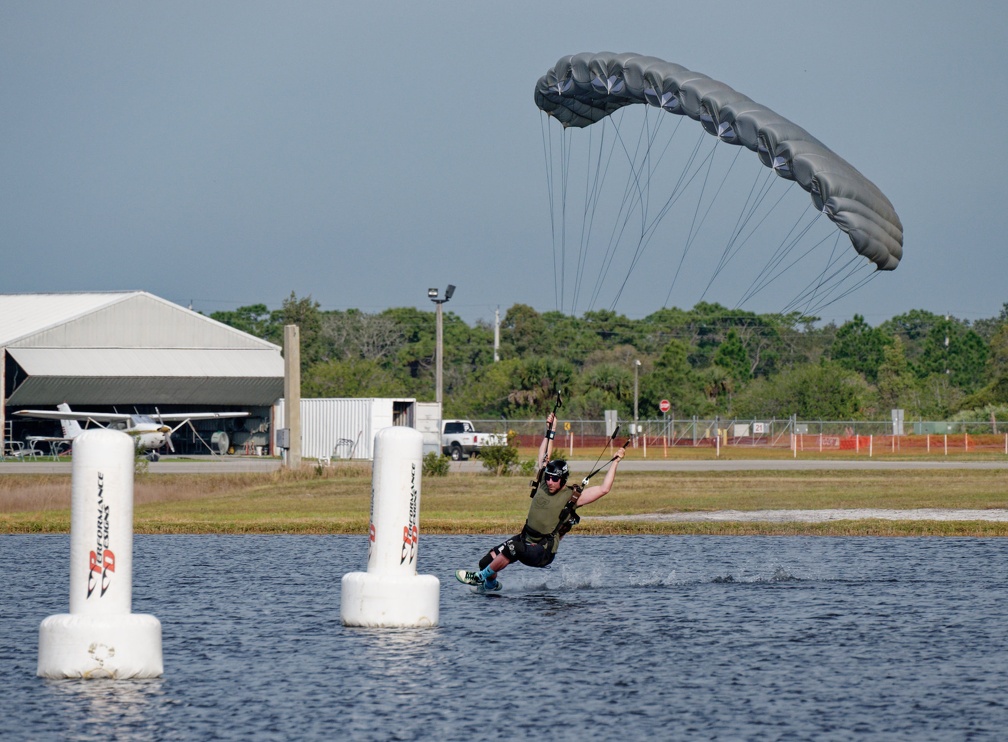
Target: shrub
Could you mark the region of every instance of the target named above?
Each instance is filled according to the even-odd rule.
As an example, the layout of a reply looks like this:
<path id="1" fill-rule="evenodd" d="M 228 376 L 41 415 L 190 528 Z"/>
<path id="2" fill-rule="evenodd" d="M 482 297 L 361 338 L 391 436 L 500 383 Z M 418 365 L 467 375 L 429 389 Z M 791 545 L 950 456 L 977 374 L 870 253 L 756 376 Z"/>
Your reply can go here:
<path id="1" fill-rule="evenodd" d="M 422 473 L 426 476 L 444 476 L 448 474 L 450 467 L 450 459 L 439 452 L 432 451 L 424 456 L 422 464 Z"/>
<path id="2" fill-rule="evenodd" d="M 517 448 L 510 445 L 498 445 L 496 446 L 482 446 L 480 453 L 480 458 L 485 469 L 494 473 L 498 476 L 511 474 L 511 468 L 519 464 L 519 452 Z"/>

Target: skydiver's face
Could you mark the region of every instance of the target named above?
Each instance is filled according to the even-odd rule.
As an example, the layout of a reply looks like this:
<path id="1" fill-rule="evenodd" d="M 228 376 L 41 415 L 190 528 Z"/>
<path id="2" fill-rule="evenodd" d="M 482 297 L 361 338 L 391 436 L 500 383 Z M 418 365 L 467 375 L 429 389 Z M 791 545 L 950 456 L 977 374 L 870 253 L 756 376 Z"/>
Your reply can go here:
<path id="1" fill-rule="evenodd" d="M 554 478 L 553 476 L 547 473 L 545 477 L 547 488 L 550 494 L 555 494 L 563 488 L 563 481 L 558 477 Z"/>

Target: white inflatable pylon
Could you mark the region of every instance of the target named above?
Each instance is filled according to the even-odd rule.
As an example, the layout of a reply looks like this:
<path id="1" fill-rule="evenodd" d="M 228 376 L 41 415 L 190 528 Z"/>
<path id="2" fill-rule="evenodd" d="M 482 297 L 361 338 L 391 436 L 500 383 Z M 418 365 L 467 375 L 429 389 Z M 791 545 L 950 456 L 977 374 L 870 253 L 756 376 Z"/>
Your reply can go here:
<path id="1" fill-rule="evenodd" d="M 341 621 L 346 626 L 381 627 L 434 627 L 439 621 L 439 580 L 433 575 L 417 575 L 422 462 L 422 433 L 402 425 L 381 429 L 375 436 L 367 572 L 346 573 L 342 579 L 341 600 Z"/>
<path id="2" fill-rule="evenodd" d="M 50 616 L 41 623 L 39 634 L 38 676 L 48 678 L 153 678 L 163 675 L 161 623 L 153 615 L 132 614 L 132 579 L 134 440 L 125 433 L 104 428 L 81 432 L 73 442 L 71 509 L 70 590 L 69 613 Z"/>

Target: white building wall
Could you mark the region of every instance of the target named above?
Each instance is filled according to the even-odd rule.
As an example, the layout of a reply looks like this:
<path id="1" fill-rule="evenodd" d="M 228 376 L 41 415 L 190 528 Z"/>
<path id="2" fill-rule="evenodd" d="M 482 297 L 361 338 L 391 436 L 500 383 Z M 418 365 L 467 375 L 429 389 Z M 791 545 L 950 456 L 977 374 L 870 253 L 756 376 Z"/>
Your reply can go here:
<path id="1" fill-rule="evenodd" d="M 396 398 L 301 398 L 302 457 L 308 459 L 330 458 L 335 459 L 373 459 L 374 437 L 380 429 L 395 425 L 395 406 L 405 404 L 417 407 L 415 400 Z M 285 400 L 281 399 L 276 407 L 274 420 L 283 420 Z M 418 421 L 418 415 L 405 416 Z"/>

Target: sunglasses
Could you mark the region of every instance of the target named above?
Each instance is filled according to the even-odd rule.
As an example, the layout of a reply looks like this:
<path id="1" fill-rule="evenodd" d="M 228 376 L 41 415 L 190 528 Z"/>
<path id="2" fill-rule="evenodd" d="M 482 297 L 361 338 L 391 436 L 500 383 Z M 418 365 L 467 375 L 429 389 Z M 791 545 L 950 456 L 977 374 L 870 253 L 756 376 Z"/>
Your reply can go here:
<path id="1" fill-rule="evenodd" d="M 562 481 L 562 475 L 556 474 L 546 473 L 544 478 L 548 481 Z"/>

